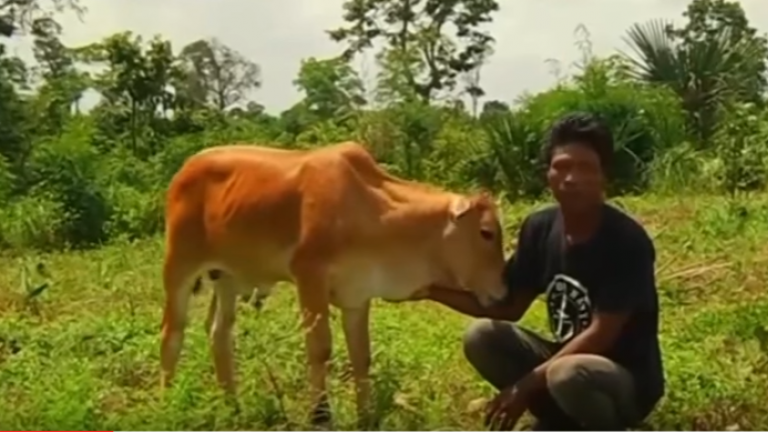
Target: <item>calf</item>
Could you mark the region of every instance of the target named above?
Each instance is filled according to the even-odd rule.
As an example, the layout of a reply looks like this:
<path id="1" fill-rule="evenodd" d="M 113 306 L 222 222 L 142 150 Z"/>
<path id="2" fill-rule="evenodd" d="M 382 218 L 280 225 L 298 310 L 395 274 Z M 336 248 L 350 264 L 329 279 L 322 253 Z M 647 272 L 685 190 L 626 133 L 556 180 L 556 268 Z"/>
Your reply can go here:
<path id="1" fill-rule="evenodd" d="M 399 179 L 383 171 L 362 145 L 346 142 L 308 151 L 288 150 L 242 145 L 223 146 L 207 149 L 189 158 L 169 184 L 166 211 L 166 248 L 163 277 L 166 298 L 162 326 L 162 387 L 171 383 L 181 351 L 190 295 L 204 273 L 210 275 L 215 289 L 208 321 L 216 378 L 226 392 L 233 395 L 235 390 L 232 334 L 237 295 L 250 295 L 257 286 L 257 296 L 264 297 L 278 281 L 290 281 L 296 285 L 305 335 L 311 395 L 314 405 L 313 424 L 320 424 L 331 420 L 326 393 L 327 365 L 331 356 L 329 305 L 339 307 L 356 387 L 359 415 L 367 415 L 370 401 L 369 364 L 370 360 L 369 311 L 371 298 L 377 297 L 392 301 L 406 300 L 431 284 L 473 291 L 484 306 L 506 295 L 501 278 L 504 263 L 501 229 L 495 203 L 485 194 L 469 196 L 446 192 L 427 185 Z"/>

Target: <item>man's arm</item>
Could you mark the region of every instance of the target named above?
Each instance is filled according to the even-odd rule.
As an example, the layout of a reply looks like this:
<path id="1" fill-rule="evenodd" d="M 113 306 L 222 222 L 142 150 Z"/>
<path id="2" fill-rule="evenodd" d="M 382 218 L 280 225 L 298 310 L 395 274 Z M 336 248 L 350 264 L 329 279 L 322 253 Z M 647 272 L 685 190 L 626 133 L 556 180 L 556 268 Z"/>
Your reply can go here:
<path id="1" fill-rule="evenodd" d="M 514 321 L 518 321 L 524 314 L 530 306 L 537 295 L 536 291 L 528 290 L 522 290 L 518 292 L 510 294 L 509 298 L 502 303 L 494 305 L 490 307 L 484 307 L 480 304 L 475 295 L 469 292 L 437 287 L 431 287 L 427 298 L 440 303 L 460 313 L 477 318 L 487 318 L 499 320 Z"/>
<path id="2" fill-rule="evenodd" d="M 536 368 L 516 385 L 525 392 L 543 388 L 546 384 L 546 372 L 551 363 L 564 356 L 578 354 L 603 354 L 614 346 L 624 326 L 642 303 L 647 290 L 653 289 L 654 283 L 655 250 L 650 239 L 645 237 L 628 245 L 623 254 L 616 254 L 621 257 L 621 262 L 611 270 L 605 282 L 594 299 L 594 314 L 589 327 L 572 339 L 547 361 Z"/>

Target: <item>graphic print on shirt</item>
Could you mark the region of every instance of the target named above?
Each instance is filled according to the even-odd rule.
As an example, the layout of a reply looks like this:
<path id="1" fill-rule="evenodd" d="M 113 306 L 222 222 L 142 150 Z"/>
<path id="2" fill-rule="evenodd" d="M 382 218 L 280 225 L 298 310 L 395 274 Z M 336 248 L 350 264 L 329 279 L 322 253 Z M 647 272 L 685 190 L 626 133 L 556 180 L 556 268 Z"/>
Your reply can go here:
<path id="1" fill-rule="evenodd" d="M 591 304 L 587 290 L 578 280 L 563 274 L 557 274 L 546 289 L 546 298 L 550 327 L 551 331 L 557 342 L 566 342 L 589 326 L 591 319 Z"/>

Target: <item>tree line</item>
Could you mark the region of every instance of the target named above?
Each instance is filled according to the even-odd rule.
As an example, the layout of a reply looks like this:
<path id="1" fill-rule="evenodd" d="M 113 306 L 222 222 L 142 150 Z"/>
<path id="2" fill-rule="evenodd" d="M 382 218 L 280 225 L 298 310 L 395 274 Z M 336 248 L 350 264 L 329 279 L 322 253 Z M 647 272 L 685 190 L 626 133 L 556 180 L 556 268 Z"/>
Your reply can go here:
<path id="1" fill-rule="evenodd" d="M 493 35 L 484 28 L 500 10 L 497 0 L 347 0 L 342 10 L 344 25 L 326 32 L 339 46 L 338 56 L 302 59 L 294 82 L 303 99 L 279 115 L 268 114 L 258 102 L 258 89 L 263 85 L 258 64 L 215 38 L 203 38 L 179 48 L 160 35 L 147 40 L 126 30 L 84 46 L 65 46 L 56 14 L 65 9 L 81 10 L 76 0 L 11 0 L 0 3 L 0 201 L 0 247 L 13 249 L 87 247 L 117 238 L 135 239 L 162 231 L 163 190 L 187 156 L 207 146 L 241 141 L 302 149 L 345 140 L 360 140 L 392 173 L 457 189 L 484 187 L 512 200 L 538 197 L 544 190 L 539 151 L 550 123 L 566 112 L 583 109 L 601 114 L 615 130 L 618 156 L 612 183 L 613 194 L 639 193 L 651 189 L 662 192 L 719 192 L 733 194 L 764 188 L 768 172 L 766 82 L 767 39 L 752 26 L 737 0 L 692 0 L 683 13 L 685 25 L 675 26 L 663 20 L 635 24 L 625 31 L 626 49 L 602 58 L 591 54 L 588 29 L 579 27 L 576 35 L 583 58 L 549 90 L 523 96 L 514 102 L 496 100 L 482 89 L 481 70 L 497 49 Z M 374 85 L 366 85 L 352 63 L 362 53 L 373 53 L 378 69 Z M 34 62 L 26 63 L 8 53 L 7 42 L 20 36 L 33 39 Z M 86 112 L 80 107 L 84 95 L 89 89 L 101 95 L 96 106 Z"/>

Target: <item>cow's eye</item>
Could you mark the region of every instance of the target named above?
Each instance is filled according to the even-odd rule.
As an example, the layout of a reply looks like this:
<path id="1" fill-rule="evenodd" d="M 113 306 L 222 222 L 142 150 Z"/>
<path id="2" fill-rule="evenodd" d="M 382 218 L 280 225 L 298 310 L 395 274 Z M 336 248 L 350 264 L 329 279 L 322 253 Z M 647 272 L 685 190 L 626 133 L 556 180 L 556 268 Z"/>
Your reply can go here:
<path id="1" fill-rule="evenodd" d="M 485 229 L 481 229 L 480 233 L 483 239 L 489 241 L 493 240 L 494 239 L 494 235 L 493 231 Z"/>

